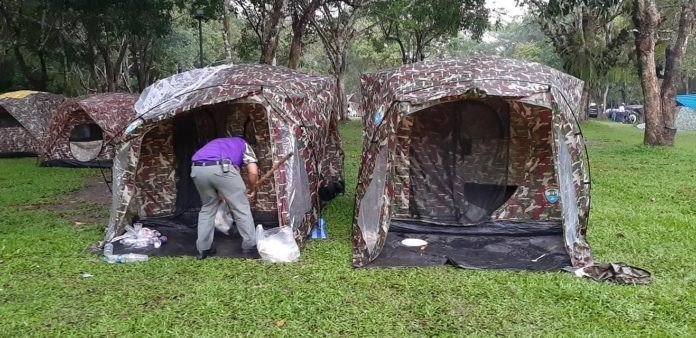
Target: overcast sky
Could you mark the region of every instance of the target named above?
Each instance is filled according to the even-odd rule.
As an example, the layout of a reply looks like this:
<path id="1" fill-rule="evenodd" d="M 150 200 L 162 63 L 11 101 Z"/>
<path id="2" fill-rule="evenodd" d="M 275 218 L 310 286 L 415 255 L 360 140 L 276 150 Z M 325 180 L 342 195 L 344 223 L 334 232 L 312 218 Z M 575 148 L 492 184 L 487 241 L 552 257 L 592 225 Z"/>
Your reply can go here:
<path id="1" fill-rule="evenodd" d="M 524 8 L 517 7 L 515 6 L 516 2 L 515 0 L 486 0 L 486 6 L 492 9 L 499 9 L 502 11 L 502 15 L 501 19 L 504 21 L 510 21 L 513 17 L 518 16 L 524 13 Z"/>

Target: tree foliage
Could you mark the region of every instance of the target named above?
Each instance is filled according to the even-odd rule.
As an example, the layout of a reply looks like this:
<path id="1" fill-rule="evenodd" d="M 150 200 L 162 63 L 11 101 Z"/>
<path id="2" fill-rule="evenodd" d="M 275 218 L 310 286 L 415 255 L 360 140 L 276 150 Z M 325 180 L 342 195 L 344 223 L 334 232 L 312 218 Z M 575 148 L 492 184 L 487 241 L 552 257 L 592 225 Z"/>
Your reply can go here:
<path id="1" fill-rule="evenodd" d="M 381 31 L 383 39 L 397 44 L 401 53 L 401 59 L 404 64 L 422 61 L 427 57 L 428 47 L 440 39 L 455 37 L 461 33 L 468 33 L 473 39 L 478 41 L 489 26 L 489 9 L 485 7 L 485 0 L 434 0 L 430 1 L 408 0 L 395 0 L 391 1 L 383 1 L 375 3 L 370 12 Z"/>
<path id="2" fill-rule="evenodd" d="M 181 0 L 102 0 L 98 1 L 80 0 L 53 1 L 41 0 L 26 0 L 20 1 L 0 0 L 0 49 L 12 52 L 0 54 L 0 64 L 14 80 L 4 83 L 6 89 L 28 88 L 73 94 L 103 91 L 140 91 L 157 78 L 158 74 L 169 74 L 180 69 L 161 69 L 162 64 L 172 57 L 162 52 L 170 49 L 161 42 L 169 40 L 176 36 L 174 25 L 181 24 L 193 30 L 193 20 L 181 20 L 181 16 L 188 18 L 197 9 L 203 9 L 205 20 L 215 17 L 221 8 L 220 0 L 199 0 L 192 2 Z"/>

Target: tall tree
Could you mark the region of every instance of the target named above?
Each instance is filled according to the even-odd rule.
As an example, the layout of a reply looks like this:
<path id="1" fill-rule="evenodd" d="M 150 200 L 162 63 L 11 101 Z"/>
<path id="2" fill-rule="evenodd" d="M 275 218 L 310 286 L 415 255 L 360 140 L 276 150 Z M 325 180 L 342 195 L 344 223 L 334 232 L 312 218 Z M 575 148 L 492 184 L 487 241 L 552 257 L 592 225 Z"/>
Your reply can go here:
<path id="1" fill-rule="evenodd" d="M 230 24 L 229 20 L 230 6 L 230 0 L 222 0 L 221 12 L 222 16 L 221 14 L 223 40 L 226 58 L 226 62 L 230 63 L 232 60 L 232 46 L 230 34 Z"/>
<path id="2" fill-rule="evenodd" d="M 347 72 L 347 54 L 353 40 L 363 31 L 357 26 L 358 22 L 366 13 L 367 6 L 371 0 L 346 0 L 342 1 L 323 3 L 319 9 L 319 15 L 312 17 L 311 22 L 322 42 L 331 66 L 332 73 L 336 80 L 337 92 L 336 92 L 339 102 L 339 115 L 343 121 L 348 119 L 348 106 L 345 88 L 345 76 Z"/>
<path id="3" fill-rule="evenodd" d="M 50 61 L 54 59 L 56 47 L 56 38 L 59 32 L 56 28 L 56 23 L 60 20 L 61 12 L 56 10 L 55 6 L 49 2 L 34 0 L 20 1 L 0 0 L 0 23 L 3 40 L 8 41 L 15 61 L 30 87 L 39 90 L 46 90 L 50 79 Z"/>
<path id="4" fill-rule="evenodd" d="M 626 13 L 627 0 L 524 0 L 519 2 L 528 5 L 533 14 L 541 25 L 542 29 L 547 37 L 551 40 L 556 51 L 563 61 L 563 67 L 565 71 L 585 81 L 585 85 L 579 119 L 586 119 L 590 93 L 600 87 L 609 71 L 619 61 L 623 47 L 628 41 L 630 36 L 627 26 L 621 16 Z"/>
<path id="5" fill-rule="evenodd" d="M 247 21 L 249 27 L 256 35 L 261 50 L 261 54 L 259 62 L 263 64 L 272 64 L 275 58 L 277 49 L 280 32 L 285 14 L 285 0 L 232 0 L 234 4 L 242 15 Z"/>
<path id="6" fill-rule="evenodd" d="M 693 33 L 696 11 L 696 0 L 687 0 L 682 3 L 674 39 L 668 40 L 668 44 L 665 49 L 665 58 L 664 67 L 659 67 L 656 62 L 656 56 L 655 49 L 658 42 L 661 22 L 665 21 L 659 11 L 655 0 L 633 0 L 633 7 L 632 16 L 635 27 L 634 31 L 636 50 L 644 99 L 644 107 L 646 126 L 644 137 L 644 145 L 673 146 L 676 130 L 675 126 L 676 112 L 675 100 L 677 83 L 680 79 L 681 64 L 688 42 L 689 36 Z"/>
<path id="7" fill-rule="evenodd" d="M 288 63 L 288 67 L 292 69 L 298 69 L 304 43 L 303 38 L 308 27 L 319 6 L 329 0 L 290 0 L 290 6 L 292 35 L 292 39 L 290 47 Z"/>
<path id="8" fill-rule="evenodd" d="M 378 1 L 372 8 L 371 13 L 380 28 L 384 38 L 388 41 L 394 42 L 398 45 L 401 52 L 401 57 L 404 64 L 421 61 L 426 58 L 427 48 L 434 42 L 443 37 L 455 37 L 460 33 L 465 32 L 471 35 L 477 41 L 489 26 L 489 11 L 485 6 L 485 0 L 432 0 L 428 1 L 410 0 Z"/>

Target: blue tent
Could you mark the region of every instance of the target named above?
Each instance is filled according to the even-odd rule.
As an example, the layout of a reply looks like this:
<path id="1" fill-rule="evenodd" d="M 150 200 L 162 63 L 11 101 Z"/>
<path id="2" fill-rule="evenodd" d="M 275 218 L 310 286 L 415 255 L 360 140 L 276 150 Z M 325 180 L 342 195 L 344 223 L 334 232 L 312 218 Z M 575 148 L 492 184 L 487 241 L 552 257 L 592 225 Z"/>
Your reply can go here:
<path id="1" fill-rule="evenodd" d="M 696 109 L 696 94 L 691 94 L 687 95 L 677 95 L 676 98 L 677 105 L 687 107 L 691 109 Z"/>

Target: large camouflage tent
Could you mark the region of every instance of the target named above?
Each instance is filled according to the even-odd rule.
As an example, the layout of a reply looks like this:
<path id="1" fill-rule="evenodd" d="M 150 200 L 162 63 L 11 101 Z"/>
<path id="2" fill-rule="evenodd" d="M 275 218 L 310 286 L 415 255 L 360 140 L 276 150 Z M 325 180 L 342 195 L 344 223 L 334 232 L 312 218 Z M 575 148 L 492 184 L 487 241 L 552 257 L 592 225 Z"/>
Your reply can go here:
<path id="1" fill-rule="evenodd" d="M 112 143 L 117 142 L 127 124 L 135 117 L 134 106 L 138 96 L 133 94 L 121 93 L 98 93 L 68 99 L 58 107 L 50 122 L 50 126 L 43 145 L 43 152 L 40 157 L 42 166 L 86 167 L 110 167 L 114 152 Z"/>
<path id="2" fill-rule="evenodd" d="M 170 240 L 163 248 L 168 250 L 195 237 L 196 216 L 201 201 L 190 177 L 191 155 L 207 142 L 215 138 L 236 135 L 244 136 L 256 153 L 262 175 L 288 154 L 293 153 L 257 191 L 257 197 L 250 202 L 256 224 L 267 226 L 292 226 L 297 240 L 301 245 L 318 218 L 321 205 L 318 195 L 322 188 L 343 180 L 343 154 L 337 129 L 338 120 L 333 79 L 266 65 L 224 65 L 189 71 L 158 81 L 144 91 L 136 105 L 137 119 L 131 123 L 114 161 L 113 205 L 105 239 L 110 240 L 123 231 L 124 227 L 135 219 L 155 228 L 165 227 Z M 183 250 L 193 255 L 195 247 L 191 241 Z M 189 233 L 187 238 L 172 239 L 178 233 Z M 218 244 L 218 254 L 226 246 Z M 247 175 L 242 167 L 244 180 Z M 216 236 L 216 243 L 223 236 Z"/>
<path id="3" fill-rule="evenodd" d="M 51 116 L 56 108 L 65 98 L 61 95 L 32 91 L 17 91 L 0 95 L 0 156 L 4 157 L 17 156 L 36 156 L 40 151 Z"/>
<path id="4" fill-rule="evenodd" d="M 441 60 L 417 63 L 362 76 L 364 143 L 357 188 L 353 233 L 353 266 L 407 266 L 451 263 L 460 267 L 552 270 L 567 267 L 587 267 L 593 265 L 590 247 L 585 240 L 590 206 L 590 178 L 585 143 L 575 116 L 579 109 L 583 85 L 582 81 L 541 64 L 507 59 L 482 57 L 469 59 Z M 411 248 L 406 240 L 420 239 L 426 241 Z"/>

